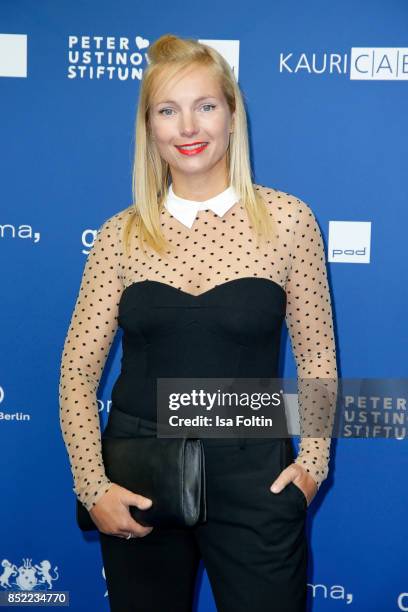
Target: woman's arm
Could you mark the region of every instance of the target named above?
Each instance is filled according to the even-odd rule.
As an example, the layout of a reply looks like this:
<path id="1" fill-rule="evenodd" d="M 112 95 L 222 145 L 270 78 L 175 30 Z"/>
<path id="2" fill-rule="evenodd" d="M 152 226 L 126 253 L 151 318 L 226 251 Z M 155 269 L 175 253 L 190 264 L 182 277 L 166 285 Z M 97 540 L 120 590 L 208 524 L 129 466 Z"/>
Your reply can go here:
<path id="1" fill-rule="evenodd" d="M 286 285 L 287 299 L 286 321 L 297 368 L 301 434 L 300 449 L 295 461 L 309 472 L 319 487 L 328 474 L 329 456 L 331 438 L 327 434 L 333 421 L 336 402 L 335 390 L 337 382 L 336 352 L 333 325 L 331 301 L 327 277 L 324 247 L 321 233 L 313 213 L 309 206 L 300 200 L 296 200 L 296 212 L 291 253 L 291 265 Z M 311 379 L 324 379 L 320 385 L 314 385 Z"/>
<path id="2" fill-rule="evenodd" d="M 123 288 L 120 273 L 120 256 L 117 237 L 116 217 L 111 217 L 99 229 L 92 248 L 85 263 L 81 284 L 64 345 L 61 361 L 59 389 L 59 412 L 61 429 L 68 454 L 75 485 L 74 490 L 78 498 L 83 504 L 89 510 L 110 487 L 112 483 L 106 476 L 102 460 L 100 424 L 96 394 L 109 350 L 117 330 L 118 305 Z"/>

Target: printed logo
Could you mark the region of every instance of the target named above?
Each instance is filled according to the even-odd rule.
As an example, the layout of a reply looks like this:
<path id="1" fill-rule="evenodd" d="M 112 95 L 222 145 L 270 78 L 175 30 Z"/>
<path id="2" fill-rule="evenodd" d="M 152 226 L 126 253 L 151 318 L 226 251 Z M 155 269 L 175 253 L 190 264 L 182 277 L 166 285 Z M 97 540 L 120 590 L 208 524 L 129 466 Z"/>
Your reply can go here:
<path id="1" fill-rule="evenodd" d="M 133 39 L 127 37 L 103 36 L 86 36 L 68 35 L 68 79 L 103 79 L 124 81 L 129 80 L 142 80 L 143 72 L 149 63 L 147 51 L 150 41 L 142 36 L 138 35 Z M 237 80 L 239 67 L 239 40 L 220 40 L 200 39 L 201 42 L 214 48 L 222 54 L 231 67 Z"/>
<path id="2" fill-rule="evenodd" d="M 103 565 L 102 568 L 102 575 L 106 583 L 106 578 L 105 569 Z M 106 590 L 104 594 L 104 597 L 108 597 L 108 590 Z"/>
<path id="3" fill-rule="evenodd" d="M 50 560 L 43 560 L 38 564 L 32 565 L 32 559 L 23 559 L 23 564 L 18 567 L 7 559 L 2 559 L 1 566 L 3 571 L 0 577 L 0 586 L 4 589 L 38 591 L 52 589 L 52 583 L 59 579 L 58 568 L 56 565 L 52 570 Z M 51 570 L 54 574 L 54 576 L 51 575 Z"/>
<path id="4" fill-rule="evenodd" d="M 371 222 L 339 221 L 329 221 L 329 228 L 328 255 L 328 262 L 343 263 L 370 263 L 371 231 Z"/>
<path id="5" fill-rule="evenodd" d="M 327 600 L 330 599 L 338 601 L 342 601 L 349 606 L 353 601 L 353 593 L 348 593 L 343 585 L 328 585 L 320 583 L 321 584 L 312 584 L 308 583 L 308 587 L 310 588 L 311 592 L 313 598 L 322 597 Z"/>
<path id="6" fill-rule="evenodd" d="M 407 591 L 399 594 L 397 601 L 398 609 L 404 612 L 408 612 L 408 595 Z"/>
<path id="7" fill-rule="evenodd" d="M 408 48 L 370 48 L 356 47 L 351 49 L 350 80 L 408 80 Z"/>
<path id="8" fill-rule="evenodd" d="M 84 229 L 81 236 L 81 240 L 83 247 L 82 252 L 83 254 L 88 255 L 92 248 L 94 244 L 96 236 L 97 236 L 98 230 L 90 229 Z"/>
<path id="9" fill-rule="evenodd" d="M 199 43 L 200 42 L 209 46 L 213 48 L 220 53 L 229 64 L 234 73 L 237 81 L 239 77 L 239 40 L 223 40 L 203 39 L 199 39 Z"/>
<path id="10" fill-rule="evenodd" d="M 68 79 L 81 79 L 98 80 L 103 79 L 124 81 L 129 80 L 142 80 L 143 70 L 148 63 L 147 49 L 151 41 L 139 35 L 133 39 L 122 36 L 86 36 L 68 35 Z"/>
<path id="11" fill-rule="evenodd" d="M 279 60 L 279 73 L 285 72 L 293 74 L 300 72 L 321 75 L 349 75 L 350 80 L 408 80 L 408 48 L 376 48 L 352 47 L 349 54 L 345 53 L 324 52 L 320 53 L 280 53 Z"/>
<path id="12" fill-rule="evenodd" d="M 27 77 L 27 34 L 0 34 L 0 77 Z"/>
<path id="13" fill-rule="evenodd" d="M 33 230 L 32 226 L 24 224 L 17 226 L 9 223 L 7 224 L 0 224 L 0 239 L 18 239 L 29 240 L 35 243 L 39 242 L 41 237 L 40 232 Z"/>
<path id="14" fill-rule="evenodd" d="M 27 413 L 23 413 L 22 411 L 11 413 L 13 412 L 8 412 L 0 411 L 0 421 L 31 421 L 31 415 Z M 4 402 L 5 397 L 5 393 L 4 389 L 0 385 L 0 403 Z"/>
<path id="15" fill-rule="evenodd" d="M 111 410 L 112 400 L 110 399 L 104 402 L 104 401 L 98 398 L 97 397 L 98 412 L 101 413 L 105 412 L 109 414 Z"/>

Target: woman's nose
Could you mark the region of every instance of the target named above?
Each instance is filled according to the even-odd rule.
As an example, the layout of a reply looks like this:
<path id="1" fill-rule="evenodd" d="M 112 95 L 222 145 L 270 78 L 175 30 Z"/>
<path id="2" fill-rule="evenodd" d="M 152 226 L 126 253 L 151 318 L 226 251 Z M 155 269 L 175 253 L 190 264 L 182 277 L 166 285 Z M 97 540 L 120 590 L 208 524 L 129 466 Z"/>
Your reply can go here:
<path id="1" fill-rule="evenodd" d="M 188 136 L 194 135 L 197 131 L 197 124 L 192 115 L 190 114 L 186 114 L 181 117 L 180 122 L 180 130 L 181 134 Z"/>

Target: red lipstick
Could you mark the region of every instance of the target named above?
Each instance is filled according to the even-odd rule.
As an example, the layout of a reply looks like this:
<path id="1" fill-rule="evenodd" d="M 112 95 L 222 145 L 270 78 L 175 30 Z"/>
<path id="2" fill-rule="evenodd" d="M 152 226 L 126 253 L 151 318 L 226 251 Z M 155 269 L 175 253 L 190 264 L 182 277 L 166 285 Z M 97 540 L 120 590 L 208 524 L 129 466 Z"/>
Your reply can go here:
<path id="1" fill-rule="evenodd" d="M 179 152 L 183 154 L 184 155 L 189 155 L 187 156 L 195 155 L 200 153 L 206 148 L 208 144 L 207 142 L 198 141 L 193 143 L 188 143 L 181 145 L 175 145 Z M 183 147 L 195 147 L 193 148 L 181 148 Z"/>

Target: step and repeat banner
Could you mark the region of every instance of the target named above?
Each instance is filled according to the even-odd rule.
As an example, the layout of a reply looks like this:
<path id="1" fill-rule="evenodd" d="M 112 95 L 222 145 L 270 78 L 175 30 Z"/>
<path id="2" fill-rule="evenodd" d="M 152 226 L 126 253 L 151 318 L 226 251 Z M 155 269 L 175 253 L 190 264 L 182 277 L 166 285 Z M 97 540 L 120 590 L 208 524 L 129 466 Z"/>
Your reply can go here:
<path id="1" fill-rule="evenodd" d="M 395 398 L 392 380 L 407 377 L 407 266 L 408 190 L 407 184 L 408 70 L 408 5 L 407 1 L 278 2 L 241 4 L 227 0 L 213 4 L 173 2 L 51 1 L 0 1 L 0 195 L 1 303 L 0 442 L 2 475 L 0 533 L 0 591 L 69 592 L 69 605 L 74 611 L 109 610 L 104 570 L 96 533 L 83 534 L 76 525 L 72 477 L 59 426 L 58 386 L 61 352 L 87 257 L 98 229 L 107 218 L 131 204 L 131 178 L 135 118 L 140 82 L 148 62 L 147 54 L 153 41 L 166 32 L 198 39 L 218 49 L 232 65 L 246 100 L 255 182 L 290 193 L 306 202 L 313 209 L 324 237 L 337 340 L 339 374 L 345 378 L 387 379 L 391 401 L 399 401 L 398 437 L 390 421 L 389 435 L 343 436 L 332 441 L 330 473 L 308 510 L 307 526 L 310 548 L 307 609 L 317 611 L 395 612 L 408 610 L 407 542 L 408 466 L 405 398 Z M 121 337 L 118 331 L 97 393 L 102 428 L 110 410 L 110 391 L 120 369 Z M 197 582 L 196 610 L 206 612 L 216 609 L 205 568 L 201 567 Z M 287 333 L 283 335 L 281 377 L 297 375 Z M 360 409 L 373 400 L 369 393 L 354 399 Z M 388 399 L 381 393 L 375 404 L 386 409 Z"/>

